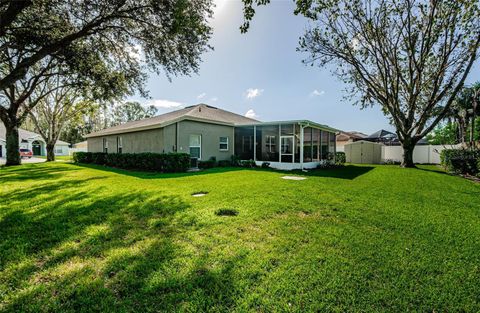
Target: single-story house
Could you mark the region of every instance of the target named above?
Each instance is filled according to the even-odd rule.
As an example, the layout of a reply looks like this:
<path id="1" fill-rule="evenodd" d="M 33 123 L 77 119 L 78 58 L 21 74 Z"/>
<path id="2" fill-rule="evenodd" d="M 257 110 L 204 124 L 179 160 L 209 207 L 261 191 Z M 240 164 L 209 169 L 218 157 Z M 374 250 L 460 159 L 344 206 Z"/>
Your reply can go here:
<path id="1" fill-rule="evenodd" d="M 243 160 L 254 160 L 259 166 L 264 162 L 269 162 L 272 167 L 284 169 L 313 168 L 322 162 L 326 162 L 335 150 L 335 138 L 337 130 L 328 126 L 305 120 L 262 122 L 237 114 L 204 104 L 199 104 L 151 118 L 130 122 L 87 135 L 88 147 L 88 152 L 125 153 L 155 152 L 159 153 L 176 152 L 189 153 L 192 159 L 207 160 L 214 156 L 217 160 L 230 160 L 233 155 Z"/>
<path id="2" fill-rule="evenodd" d="M 75 152 L 88 152 L 88 143 L 85 139 L 85 141 L 80 142 L 72 145 L 72 151 Z"/>
<path id="3" fill-rule="evenodd" d="M 46 156 L 46 144 L 42 137 L 39 134 L 22 129 L 19 129 L 19 144 L 21 149 L 28 149 L 32 151 L 34 156 Z M 4 124 L 0 122 L 0 157 L 6 157 L 6 130 Z M 54 150 L 56 155 L 69 155 L 69 144 L 66 142 L 58 140 L 55 146 Z"/>
<path id="4" fill-rule="evenodd" d="M 352 131 L 348 132 L 344 131 L 341 131 L 337 134 L 336 139 L 336 150 L 340 152 L 344 152 L 344 146 L 349 143 L 357 141 L 367 137 L 367 135 L 363 133 L 356 131 Z"/>

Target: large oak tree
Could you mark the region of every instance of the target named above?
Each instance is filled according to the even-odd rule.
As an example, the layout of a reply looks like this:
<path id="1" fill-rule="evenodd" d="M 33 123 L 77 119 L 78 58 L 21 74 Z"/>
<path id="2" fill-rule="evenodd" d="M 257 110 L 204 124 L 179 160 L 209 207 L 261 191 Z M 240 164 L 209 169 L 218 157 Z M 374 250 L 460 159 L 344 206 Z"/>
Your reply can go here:
<path id="1" fill-rule="evenodd" d="M 361 106 L 380 105 L 395 127 L 399 139 L 403 146 L 404 154 L 402 165 L 406 167 L 413 167 L 413 151 L 415 144 L 433 129 L 447 114 L 457 94 L 461 89 L 477 57 L 480 44 L 480 9 L 478 0 L 296 0 L 297 7 L 295 13 L 304 15 L 312 21 L 309 28 L 301 39 L 299 50 L 308 53 L 306 63 L 323 67 L 328 64 L 334 66 L 334 73 L 349 86 L 348 95 L 358 99 Z M 255 12 L 255 6 L 268 3 L 268 0 L 243 0 L 245 7 L 245 23 L 241 30 L 246 31 Z"/>
<path id="2" fill-rule="evenodd" d="M 4 92 L 26 80 L 35 88 L 38 75 L 49 68 L 41 68 L 48 62 L 40 62 L 48 59 L 67 66 L 69 71 L 104 85 L 115 84 L 122 80 L 130 93 L 136 90 L 145 95 L 143 87 L 147 70 L 168 75 L 187 74 L 197 71 L 201 54 L 209 48 L 208 43 L 212 30 L 208 25 L 208 19 L 211 14 L 212 0 L 105 0 L 78 1 L 72 0 L 38 0 L 30 1 L 2 0 L 0 6 L 0 91 Z M 7 129 L 7 165 L 20 164 L 18 153 L 18 128 L 21 124 L 25 106 L 32 107 L 24 101 L 30 95 L 17 92 L 18 99 L 0 99 L 0 117 Z"/>

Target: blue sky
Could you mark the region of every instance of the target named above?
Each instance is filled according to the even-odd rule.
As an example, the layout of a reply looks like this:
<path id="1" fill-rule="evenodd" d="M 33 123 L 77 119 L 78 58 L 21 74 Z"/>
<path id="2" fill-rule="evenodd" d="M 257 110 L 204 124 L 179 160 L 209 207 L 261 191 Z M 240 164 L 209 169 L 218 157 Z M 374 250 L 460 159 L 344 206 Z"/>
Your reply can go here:
<path id="1" fill-rule="evenodd" d="M 263 121 L 307 119 L 347 131 L 356 130 L 369 134 L 381 129 L 394 130 L 378 106 L 362 110 L 347 100 L 342 100 L 345 93 L 345 85 L 332 75 L 329 68 L 306 66 L 300 62 L 306 56 L 296 51 L 298 40 L 308 25 L 306 18 L 293 15 L 294 5 L 292 0 L 273 0 L 269 6 L 259 8 L 247 34 L 240 34 L 239 27 L 242 22 L 242 5 L 240 0 L 217 0 L 218 5 L 212 24 L 214 29 L 211 44 L 215 49 L 203 55 L 203 60 L 198 75 L 175 77 L 170 81 L 164 76 L 151 75 L 147 86 L 152 100 L 132 98 L 143 103 L 154 103 L 159 109 L 160 114 L 185 106 L 202 102 L 243 115 L 248 113 Z M 478 66 L 471 73 L 469 81 L 480 80 L 480 70 Z"/>

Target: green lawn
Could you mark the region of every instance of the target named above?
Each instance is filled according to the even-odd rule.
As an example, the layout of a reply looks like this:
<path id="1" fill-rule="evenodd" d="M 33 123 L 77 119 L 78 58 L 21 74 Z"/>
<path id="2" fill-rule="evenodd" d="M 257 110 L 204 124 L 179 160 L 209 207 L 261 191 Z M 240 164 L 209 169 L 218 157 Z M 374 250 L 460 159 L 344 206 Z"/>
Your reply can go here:
<path id="1" fill-rule="evenodd" d="M 408 311 L 437 312 L 478 312 L 480 308 L 480 185 L 442 172 L 432 165 L 416 169 L 402 169 L 395 166 L 350 166 L 337 170 L 324 170 L 308 173 L 305 181 L 288 181 L 280 178 L 284 173 L 266 170 L 218 169 L 192 174 L 146 174 L 54 162 L 50 164 L 31 164 L 0 170 L 0 311 L 15 312 L 63 311 L 150 312 L 154 311 L 317 312 L 403 312 Z M 220 209 L 236 210 L 237 216 L 216 215 Z M 192 192 L 209 192 L 205 197 L 191 197 Z"/>
<path id="2" fill-rule="evenodd" d="M 55 160 L 58 161 L 71 161 L 73 160 L 73 156 L 69 155 L 67 156 L 55 156 Z M 46 159 L 48 157 L 44 156 L 35 156 L 42 159 Z"/>

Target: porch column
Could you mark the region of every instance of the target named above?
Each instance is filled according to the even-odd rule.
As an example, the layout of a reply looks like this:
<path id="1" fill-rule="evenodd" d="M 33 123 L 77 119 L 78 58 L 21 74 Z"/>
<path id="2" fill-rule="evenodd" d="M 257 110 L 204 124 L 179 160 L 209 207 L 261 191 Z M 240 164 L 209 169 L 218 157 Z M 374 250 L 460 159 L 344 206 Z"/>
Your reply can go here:
<path id="1" fill-rule="evenodd" d="M 253 146 L 254 152 L 254 161 L 256 161 L 257 160 L 256 155 L 256 127 L 254 124 L 254 133 L 253 140 L 254 138 L 253 144 L 254 142 Z"/>
<path id="2" fill-rule="evenodd" d="M 302 125 L 300 125 L 300 165 L 302 171 L 303 169 L 304 151 L 304 126 Z"/>
<path id="3" fill-rule="evenodd" d="M 282 147 L 281 136 L 281 124 L 279 124 L 278 142 L 277 145 L 279 146 L 277 146 L 279 154 L 279 160 L 277 161 L 281 162 L 281 156 L 282 150 L 281 152 Z"/>

